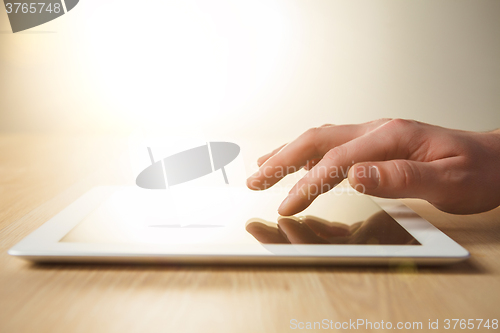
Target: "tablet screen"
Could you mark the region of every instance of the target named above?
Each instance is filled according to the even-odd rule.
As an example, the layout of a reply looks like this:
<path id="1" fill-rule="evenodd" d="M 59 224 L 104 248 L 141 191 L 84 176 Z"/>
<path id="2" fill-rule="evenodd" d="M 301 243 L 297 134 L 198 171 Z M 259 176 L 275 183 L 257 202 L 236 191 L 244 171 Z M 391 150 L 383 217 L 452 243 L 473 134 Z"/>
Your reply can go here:
<path id="1" fill-rule="evenodd" d="M 171 188 L 167 190 L 147 190 L 130 187 L 115 191 L 59 241 L 110 244 L 196 244 L 200 245 L 227 244 L 309 244 L 328 245 L 332 244 L 383 245 L 420 245 L 417 240 L 369 197 L 350 191 L 332 191 L 317 198 L 314 203 L 298 216 L 288 217 L 280 217 L 277 213 L 277 208 L 287 193 L 276 191 L 253 192 L 247 189 L 230 187 L 222 188 Z"/>

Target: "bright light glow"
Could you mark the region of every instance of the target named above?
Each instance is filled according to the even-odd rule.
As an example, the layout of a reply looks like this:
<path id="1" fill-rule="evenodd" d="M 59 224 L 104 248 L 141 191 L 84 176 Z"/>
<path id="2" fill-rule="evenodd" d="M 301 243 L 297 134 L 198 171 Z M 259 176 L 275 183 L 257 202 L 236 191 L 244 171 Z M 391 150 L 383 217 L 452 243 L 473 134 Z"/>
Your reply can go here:
<path id="1" fill-rule="evenodd" d="M 260 218 L 275 224 L 278 218 L 277 208 L 285 195 L 279 188 L 261 192 L 250 191 L 244 188 L 192 188 L 180 186 L 165 190 L 147 190 L 136 187 L 125 187 L 117 191 L 97 209 L 89 215 L 62 239 L 63 242 L 110 243 L 132 244 L 136 243 L 159 244 L 256 244 L 257 242 L 245 229 L 245 223 L 251 219 Z M 311 215 L 330 221 L 338 221 L 349 225 L 366 219 L 381 209 L 371 199 L 352 190 L 339 192 L 332 191 L 317 198 L 313 204 L 301 213 L 302 216 Z"/>
<path id="2" fill-rule="evenodd" d="M 287 29 L 282 8 L 278 8 L 279 3 L 260 0 L 250 2 L 222 0 L 206 1 L 199 0 L 140 2 L 124 0 L 109 3 L 101 7 L 88 23 L 86 31 L 86 49 L 92 62 L 94 80 L 106 94 L 106 99 L 135 125 L 150 131 L 181 133 L 184 129 L 208 124 L 219 125 L 226 115 L 239 105 L 244 105 L 258 91 L 265 89 L 271 82 L 270 77 L 286 51 L 284 42 Z"/>
<path id="3" fill-rule="evenodd" d="M 97 209 L 88 216 L 61 240 L 65 242 L 115 243 L 183 244 L 255 244 L 256 240 L 245 231 L 245 222 L 254 217 L 257 209 L 262 216 L 276 221 L 278 215 L 275 208 L 282 196 L 274 195 L 270 201 L 268 196 L 259 196 L 255 193 L 241 188 L 237 189 L 217 188 L 191 190 L 185 187 L 173 188 L 169 190 L 147 190 L 131 187 L 116 192 Z"/>

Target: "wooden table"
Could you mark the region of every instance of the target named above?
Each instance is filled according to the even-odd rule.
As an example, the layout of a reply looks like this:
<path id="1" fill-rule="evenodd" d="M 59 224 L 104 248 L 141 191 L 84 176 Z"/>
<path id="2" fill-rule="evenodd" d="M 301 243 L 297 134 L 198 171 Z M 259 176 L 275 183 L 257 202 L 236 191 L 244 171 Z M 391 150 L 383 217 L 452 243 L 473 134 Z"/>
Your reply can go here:
<path id="1" fill-rule="evenodd" d="M 417 200 L 407 201 L 410 206 L 471 252 L 472 257 L 464 263 L 445 267 L 281 267 L 94 265 L 37 265 L 9 256 L 7 250 L 91 187 L 104 181 L 98 171 L 120 150 L 120 141 L 111 138 L 67 137 L 3 134 L 0 140 L 0 332 L 264 332 L 315 331 L 292 329 L 291 320 L 299 322 L 317 322 L 326 319 L 342 323 L 361 319 L 375 323 L 421 322 L 425 332 L 429 322 L 438 320 L 441 332 L 447 319 L 500 319 L 500 209 L 477 215 L 455 216 L 440 212 L 428 204 Z M 366 330 L 364 326 L 357 331 L 385 331 L 381 329 Z M 483 329 L 474 331 L 493 332 L 499 330 Z M 106 183 L 116 181 L 106 177 Z M 447 331 L 470 331 L 457 329 Z"/>

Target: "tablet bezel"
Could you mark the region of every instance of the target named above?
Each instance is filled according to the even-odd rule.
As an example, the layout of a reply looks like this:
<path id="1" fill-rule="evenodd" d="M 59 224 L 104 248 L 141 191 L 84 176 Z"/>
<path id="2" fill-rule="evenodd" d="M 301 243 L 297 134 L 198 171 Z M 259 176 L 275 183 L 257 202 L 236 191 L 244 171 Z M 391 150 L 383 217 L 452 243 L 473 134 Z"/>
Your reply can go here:
<path id="1" fill-rule="evenodd" d="M 34 262 L 89 262 L 184 263 L 207 264 L 220 263 L 243 264 L 247 263 L 264 264 L 276 263 L 291 264 L 374 264 L 401 263 L 430 264 L 446 264 L 462 261 L 470 256 L 469 252 L 402 203 L 401 200 L 370 198 L 392 217 L 422 245 L 275 245 L 267 244 L 245 245 L 199 245 L 131 244 L 112 244 L 59 242 L 67 234 L 91 212 L 97 208 L 112 192 L 120 188 L 115 186 L 93 188 L 30 234 L 8 251 L 10 255 L 17 256 Z"/>

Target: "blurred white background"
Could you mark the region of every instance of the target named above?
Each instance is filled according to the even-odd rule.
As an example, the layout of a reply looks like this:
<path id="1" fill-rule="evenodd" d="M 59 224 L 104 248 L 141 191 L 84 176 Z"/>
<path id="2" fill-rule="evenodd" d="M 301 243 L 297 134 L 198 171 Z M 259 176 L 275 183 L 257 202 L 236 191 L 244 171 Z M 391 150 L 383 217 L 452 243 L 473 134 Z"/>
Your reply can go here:
<path id="1" fill-rule="evenodd" d="M 144 1 L 82 0 L 72 11 L 58 19 L 25 32 L 12 35 L 5 9 L 0 10 L 0 131 L 75 132 L 91 133 L 140 132 L 225 138 L 252 137 L 286 142 L 308 128 L 326 123 L 356 123 L 383 117 L 411 118 L 448 127 L 476 130 L 490 130 L 500 126 L 500 1 L 470 0 L 405 1 L 387 0 L 268 0 L 236 1 L 224 0 Z"/>

